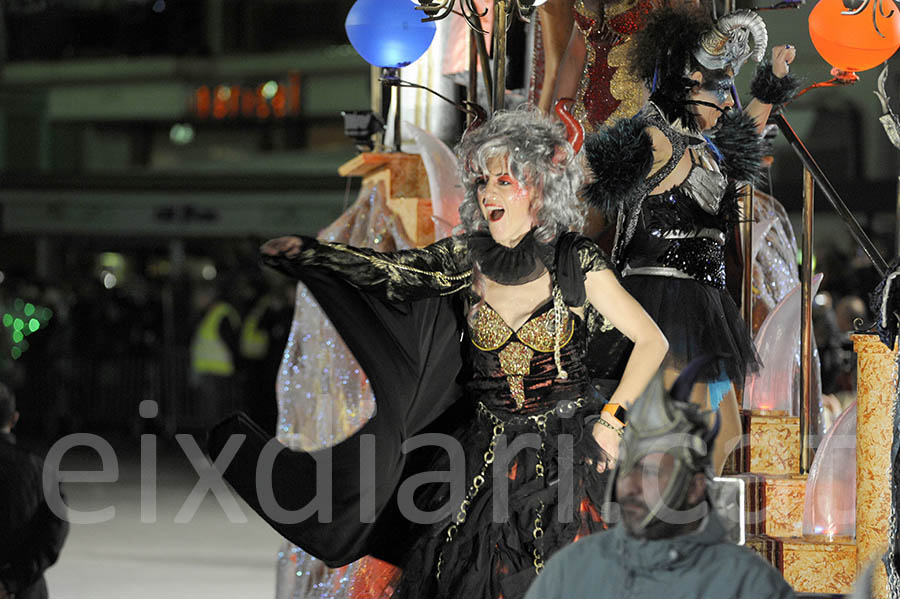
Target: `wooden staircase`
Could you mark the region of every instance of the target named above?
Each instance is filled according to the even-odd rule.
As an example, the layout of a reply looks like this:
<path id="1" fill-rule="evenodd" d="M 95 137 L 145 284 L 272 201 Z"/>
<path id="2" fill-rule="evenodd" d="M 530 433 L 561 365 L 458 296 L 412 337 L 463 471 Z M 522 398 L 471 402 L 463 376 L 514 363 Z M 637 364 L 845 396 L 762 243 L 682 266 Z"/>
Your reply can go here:
<path id="1" fill-rule="evenodd" d="M 744 441 L 731 455 L 725 469 L 726 476 L 742 480 L 745 491 L 746 543 L 778 568 L 795 591 L 809 597 L 849 594 L 859 571 L 884 551 L 888 542 L 887 526 L 890 510 L 890 450 L 892 438 L 893 409 L 897 382 L 896 347 L 892 353 L 872 335 L 855 335 L 854 343 L 858 358 L 857 470 L 857 538 L 802 534 L 807 475 L 800 472 L 799 418 L 782 413 L 757 411 L 742 413 Z M 876 566 L 875 597 L 888 598 L 883 568 Z"/>
<path id="2" fill-rule="evenodd" d="M 807 475 L 800 473 L 799 418 L 776 412 L 745 412 L 742 417 L 746 441 L 733 452 L 725 469 L 729 476 L 741 479 L 745 484 L 747 536 L 747 546 L 757 551 L 778 569 L 797 592 L 827 595 L 848 593 L 856 576 L 856 545 L 853 539 L 830 539 L 826 537 L 803 537 L 802 530 Z"/>

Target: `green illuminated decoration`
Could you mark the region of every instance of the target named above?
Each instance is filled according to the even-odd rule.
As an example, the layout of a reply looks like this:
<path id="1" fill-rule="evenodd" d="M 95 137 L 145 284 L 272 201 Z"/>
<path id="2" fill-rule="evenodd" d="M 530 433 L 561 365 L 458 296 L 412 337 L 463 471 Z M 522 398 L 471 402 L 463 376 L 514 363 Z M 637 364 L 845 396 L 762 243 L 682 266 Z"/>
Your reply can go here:
<path id="1" fill-rule="evenodd" d="M 33 334 L 46 327 L 53 315 L 53 311 L 49 308 L 36 305 L 17 297 L 12 304 L 12 308 L 3 312 L 2 321 L 3 326 L 6 330 L 10 340 L 9 351 L 13 360 L 18 360 L 29 349 L 30 345 L 25 337 Z"/>

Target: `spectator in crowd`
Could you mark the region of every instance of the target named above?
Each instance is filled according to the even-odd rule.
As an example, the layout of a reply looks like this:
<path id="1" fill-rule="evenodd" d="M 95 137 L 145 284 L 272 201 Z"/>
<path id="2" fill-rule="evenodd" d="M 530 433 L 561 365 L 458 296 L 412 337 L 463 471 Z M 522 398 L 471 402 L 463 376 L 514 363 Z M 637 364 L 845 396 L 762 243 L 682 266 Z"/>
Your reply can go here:
<path id="1" fill-rule="evenodd" d="M 17 446 L 11 431 L 20 416 L 16 410 L 15 396 L 0 382 L 0 599 L 46 599 L 48 595 L 43 572 L 56 561 L 68 532 L 68 522 L 61 518 L 48 504 L 43 483 L 44 460 Z M 51 484 L 58 486 L 58 482 L 52 480 Z"/>
<path id="2" fill-rule="evenodd" d="M 277 399 L 275 390 L 279 367 L 292 320 L 293 306 L 291 296 L 294 286 L 283 284 L 280 280 L 273 283 L 263 280 L 259 285 L 260 291 L 242 321 L 240 335 L 240 364 L 243 371 L 243 392 L 241 400 L 242 408 L 255 423 L 271 435 L 275 435 L 278 416 Z"/>
<path id="3" fill-rule="evenodd" d="M 707 414 L 688 401 L 697 367 L 692 362 L 666 394 L 659 375 L 632 407 L 620 447 L 618 461 L 607 490 L 607 509 L 618 503 L 622 521 L 609 531 L 594 534 L 557 552 L 531 587 L 525 599 L 548 599 L 578 597 L 641 597 L 758 599 L 763 598 L 790 599 L 795 593 L 776 570 L 751 550 L 727 542 L 723 522 L 711 507 L 707 486 L 711 477 L 711 444 L 718 430 L 718 420 L 710 430 Z"/>
<path id="4" fill-rule="evenodd" d="M 240 392 L 239 388 L 238 365 L 241 328 L 241 307 L 233 286 L 224 284 L 207 308 L 195 330 L 191 343 L 191 380 L 194 408 L 197 420 L 194 424 L 202 428 L 208 427 L 235 409 Z"/>

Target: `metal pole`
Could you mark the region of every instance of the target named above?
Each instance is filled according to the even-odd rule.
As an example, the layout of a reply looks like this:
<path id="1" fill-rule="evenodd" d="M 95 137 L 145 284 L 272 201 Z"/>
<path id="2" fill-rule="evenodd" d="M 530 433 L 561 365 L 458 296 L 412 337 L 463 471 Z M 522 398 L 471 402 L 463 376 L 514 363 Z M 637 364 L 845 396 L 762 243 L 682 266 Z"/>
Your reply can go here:
<path id="1" fill-rule="evenodd" d="M 474 31 L 474 37 L 476 44 L 476 49 L 481 65 L 481 71 L 486 91 L 486 97 L 489 104 L 493 99 L 493 84 L 491 72 L 491 64 L 490 57 L 487 50 L 487 45 L 485 41 L 485 35 L 478 31 Z"/>
<path id="2" fill-rule="evenodd" d="M 742 298 L 742 312 L 750 339 L 753 339 L 753 304 L 752 281 L 753 266 L 752 245 L 752 238 L 754 214 L 754 191 L 753 186 L 748 184 L 744 187 L 743 206 L 743 218 L 741 230 L 744 262 Z"/>
<path id="3" fill-rule="evenodd" d="M 887 263 L 847 207 L 823 172 L 787 121 L 783 114 L 779 114 L 772 117 L 806 169 L 847 226 L 854 239 L 867 255 L 882 277 L 887 274 Z"/>
<path id="4" fill-rule="evenodd" d="M 812 364 L 812 307 L 813 247 L 814 187 L 813 174 L 804 168 L 803 184 L 802 245 L 802 259 L 800 272 L 801 284 L 801 387 L 800 408 L 801 474 L 809 472 L 812 460 L 812 452 L 809 446 Z"/>
<path id="5" fill-rule="evenodd" d="M 401 89 L 399 85 L 394 86 L 395 111 L 394 120 L 394 152 L 401 152 L 401 145 L 402 141 L 401 126 L 402 115 L 401 112 Z"/>
<path id="6" fill-rule="evenodd" d="M 381 105 L 380 111 L 385 127 L 381 135 L 381 144 L 386 152 L 388 147 L 387 142 L 389 116 L 393 92 L 392 87 L 388 81 L 394 71 L 393 69 L 385 68 L 381 69 L 377 67 L 371 67 L 378 70 L 381 87 L 381 91 L 379 96 Z"/>
<path id="7" fill-rule="evenodd" d="M 493 38 L 494 46 L 493 58 L 494 66 L 494 72 L 493 81 L 494 85 L 491 109 L 495 112 L 504 108 L 505 97 L 506 39 L 508 15 L 507 8 L 510 0 L 496 0 L 495 7 Z"/>
<path id="8" fill-rule="evenodd" d="M 481 36 L 473 29 L 469 29 L 469 57 L 468 57 L 469 71 L 467 95 L 467 100 L 471 103 L 477 103 L 478 61 L 477 40 L 476 35 Z M 474 118 L 474 114 L 470 113 L 467 114 L 467 119 L 466 124 L 468 128 Z"/>
<path id="9" fill-rule="evenodd" d="M 381 81 L 382 73 L 382 69 L 375 66 L 370 66 L 371 111 L 377 114 L 386 122 L 389 106 L 385 104 L 384 97 L 390 98 L 388 89 L 386 84 Z M 376 147 L 384 147 L 386 131 L 383 131 L 375 137 L 376 143 Z"/>

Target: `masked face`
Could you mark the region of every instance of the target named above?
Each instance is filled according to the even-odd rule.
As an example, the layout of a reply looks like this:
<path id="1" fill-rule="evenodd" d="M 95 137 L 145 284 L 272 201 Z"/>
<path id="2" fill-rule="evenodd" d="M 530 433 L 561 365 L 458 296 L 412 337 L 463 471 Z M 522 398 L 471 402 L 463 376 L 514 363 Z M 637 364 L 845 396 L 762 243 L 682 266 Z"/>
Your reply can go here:
<path id="1" fill-rule="evenodd" d="M 690 100 L 701 102 L 714 105 L 694 104 L 692 108 L 696 115 L 702 130 L 712 129 L 716 124 L 723 111 L 729 109 L 735 104 L 732 96 L 733 78 L 729 69 L 727 77 L 705 81 L 703 76 L 698 70 L 691 74 L 691 78 L 699 83 L 689 95 Z M 713 106 L 719 106 L 718 110 Z"/>
<path id="2" fill-rule="evenodd" d="M 508 171 L 505 158 L 495 157 L 487 162 L 488 172 L 483 174 L 476 182 L 479 205 L 483 216 L 487 220 L 492 238 L 499 244 L 509 247 L 515 247 L 518 243 L 534 226 L 534 220 L 531 213 L 531 205 L 535 194 L 532 187 L 515 179 Z"/>

